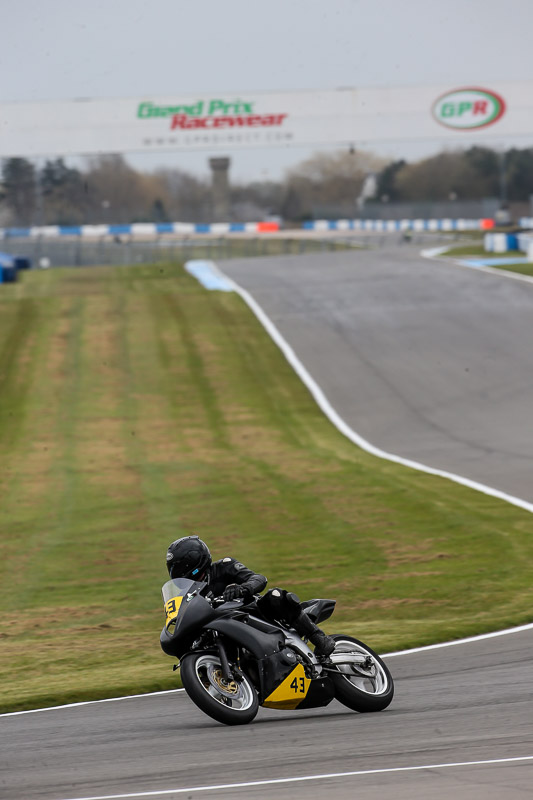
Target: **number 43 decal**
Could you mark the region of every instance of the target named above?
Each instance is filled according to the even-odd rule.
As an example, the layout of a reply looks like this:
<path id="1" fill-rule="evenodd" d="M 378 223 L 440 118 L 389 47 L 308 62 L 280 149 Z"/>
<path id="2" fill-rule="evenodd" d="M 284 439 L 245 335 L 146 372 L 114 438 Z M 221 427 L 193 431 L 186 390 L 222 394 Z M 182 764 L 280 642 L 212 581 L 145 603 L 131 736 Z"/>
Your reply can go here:
<path id="1" fill-rule="evenodd" d="M 304 677 L 296 678 L 296 676 L 290 684 L 290 688 L 296 693 L 301 693 L 305 694 L 305 681 Z"/>

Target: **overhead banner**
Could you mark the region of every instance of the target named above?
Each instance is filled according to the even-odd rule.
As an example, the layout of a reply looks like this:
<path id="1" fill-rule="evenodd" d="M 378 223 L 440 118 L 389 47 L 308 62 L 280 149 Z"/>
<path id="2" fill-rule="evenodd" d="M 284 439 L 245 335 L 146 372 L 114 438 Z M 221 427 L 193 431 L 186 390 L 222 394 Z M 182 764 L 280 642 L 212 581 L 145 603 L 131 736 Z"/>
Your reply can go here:
<path id="1" fill-rule="evenodd" d="M 392 88 L 350 88 L 335 90 L 240 94 L 220 93 L 122 99 L 94 99 L 41 103 L 0 104 L 0 157 L 70 155 L 179 150 L 231 150 L 249 147 L 269 147 L 293 145 L 354 145 L 370 147 L 375 143 L 432 140 L 448 145 L 481 143 L 485 140 L 533 136 L 533 82 L 476 85 Z"/>

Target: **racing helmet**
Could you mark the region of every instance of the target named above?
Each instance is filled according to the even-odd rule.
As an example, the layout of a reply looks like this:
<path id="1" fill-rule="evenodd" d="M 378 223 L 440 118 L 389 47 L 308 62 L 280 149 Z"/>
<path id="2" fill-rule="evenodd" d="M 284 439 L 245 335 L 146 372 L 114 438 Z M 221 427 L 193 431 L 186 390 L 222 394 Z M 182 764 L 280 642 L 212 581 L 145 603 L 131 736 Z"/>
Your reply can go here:
<path id="1" fill-rule="evenodd" d="M 212 561 L 211 555 L 208 547 L 197 535 L 193 535 L 180 538 L 169 545 L 166 556 L 166 563 L 170 578 L 187 578 L 195 580 L 202 580 L 211 565 Z"/>

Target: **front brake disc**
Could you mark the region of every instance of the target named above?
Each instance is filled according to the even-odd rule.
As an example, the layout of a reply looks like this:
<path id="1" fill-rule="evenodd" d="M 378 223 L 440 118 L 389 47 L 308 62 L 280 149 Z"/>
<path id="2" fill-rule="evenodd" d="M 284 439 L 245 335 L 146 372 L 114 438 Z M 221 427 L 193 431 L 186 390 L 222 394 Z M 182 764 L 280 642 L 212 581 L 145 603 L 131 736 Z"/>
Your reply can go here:
<path id="1" fill-rule="evenodd" d="M 207 677 L 211 685 L 224 696 L 230 699 L 234 700 L 240 697 L 242 693 L 241 687 L 233 680 L 226 682 L 224 681 L 220 667 L 213 665 L 209 665 L 207 668 Z"/>

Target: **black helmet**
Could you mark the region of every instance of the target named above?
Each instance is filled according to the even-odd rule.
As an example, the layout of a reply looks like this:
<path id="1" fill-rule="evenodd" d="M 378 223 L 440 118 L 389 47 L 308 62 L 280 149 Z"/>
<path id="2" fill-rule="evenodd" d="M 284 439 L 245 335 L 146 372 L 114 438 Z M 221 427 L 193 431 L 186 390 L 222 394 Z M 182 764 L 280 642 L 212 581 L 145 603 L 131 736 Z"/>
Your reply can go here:
<path id="1" fill-rule="evenodd" d="M 186 578 L 200 580 L 204 577 L 204 573 L 209 569 L 212 561 L 209 548 L 198 536 L 194 535 L 181 538 L 169 545 L 166 556 L 167 569 L 171 578 Z"/>

